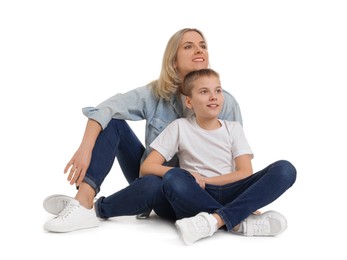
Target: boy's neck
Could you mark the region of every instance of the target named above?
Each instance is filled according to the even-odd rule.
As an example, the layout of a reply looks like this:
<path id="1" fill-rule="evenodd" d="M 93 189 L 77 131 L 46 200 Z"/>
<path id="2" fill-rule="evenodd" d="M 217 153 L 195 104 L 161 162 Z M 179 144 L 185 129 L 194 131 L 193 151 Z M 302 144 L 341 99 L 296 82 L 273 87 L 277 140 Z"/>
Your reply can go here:
<path id="1" fill-rule="evenodd" d="M 205 130 L 215 130 L 221 127 L 221 124 L 218 118 L 200 118 L 196 117 L 196 121 L 199 126 Z"/>

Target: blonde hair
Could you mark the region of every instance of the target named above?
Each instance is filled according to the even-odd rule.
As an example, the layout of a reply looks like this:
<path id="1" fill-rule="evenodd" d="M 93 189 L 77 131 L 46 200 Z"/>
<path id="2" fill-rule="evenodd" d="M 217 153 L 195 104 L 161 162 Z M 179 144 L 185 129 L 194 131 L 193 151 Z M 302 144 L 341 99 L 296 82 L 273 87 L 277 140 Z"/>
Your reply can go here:
<path id="1" fill-rule="evenodd" d="M 185 77 L 180 87 L 180 92 L 184 95 L 189 96 L 187 97 L 192 97 L 192 91 L 194 87 L 194 82 L 198 79 L 202 77 L 207 77 L 214 76 L 218 78 L 219 79 L 220 78 L 218 73 L 217 72 L 213 70 L 208 68 L 209 69 L 202 69 L 188 73 Z"/>
<path id="2" fill-rule="evenodd" d="M 207 42 L 204 36 L 200 30 L 193 28 L 184 28 L 175 33 L 169 40 L 166 47 L 163 57 L 161 71 L 160 75 L 158 79 L 151 82 L 153 91 L 155 95 L 159 98 L 163 98 L 168 101 L 173 94 L 177 93 L 180 86 L 182 82 L 175 67 L 175 64 L 177 60 L 177 53 L 184 34 L 190 31 L 194 31 L 200 34 L 204 41 Z"/>

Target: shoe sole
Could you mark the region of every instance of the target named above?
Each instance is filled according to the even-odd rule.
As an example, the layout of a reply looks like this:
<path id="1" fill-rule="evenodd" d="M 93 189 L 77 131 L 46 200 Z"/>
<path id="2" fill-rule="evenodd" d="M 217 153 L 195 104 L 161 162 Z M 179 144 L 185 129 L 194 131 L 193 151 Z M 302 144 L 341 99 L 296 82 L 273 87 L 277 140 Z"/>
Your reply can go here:
<path id="1" fill-rule="evenodd" d="M 288 225 L 287 219 L 281 214 L 278 212 L 274 211 L 270 211 L 271 218 L 275 219 L 280 223 L 281 229 L 276 232 L 273 233 L 273 236 L 276 236 L 282 233 L 287 229 Z"/>
<path id="2" fill-rule="evenodd" d="M 66 233 L 80 230 L 85 229 L 95 228 L 99 226 L 100 225 L 100 221 L 98 220 L 92 219 L 77 227 L 75 225 L 74 227 L 70 226 L 66 227 L 58 226 L 54 226 L 44 225 L 44 230 L 55 233 Z"/>
<path id="3" fill-rule="evenodd" d="M 63 209 L 67 203 L 73 199 L 72 197 L 60 194 L 53 194 L 55 195 L 48 196 L 43 202 L 43 206 L 46 211 L 51 214 L 56 215 L 60 213 Z"/>

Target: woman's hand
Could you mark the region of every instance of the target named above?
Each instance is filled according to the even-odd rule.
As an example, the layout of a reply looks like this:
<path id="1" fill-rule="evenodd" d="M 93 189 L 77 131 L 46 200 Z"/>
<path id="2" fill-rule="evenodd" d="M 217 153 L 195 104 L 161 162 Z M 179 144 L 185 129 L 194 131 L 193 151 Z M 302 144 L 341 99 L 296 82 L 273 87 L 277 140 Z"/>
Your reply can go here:
<path id="1" fill-rule="evenodd" d="M 75 153 L 71 159 L 67 164 L 64 170 L 65 175 L 69 170 L 69 174 L 67 179 L 70 183 L 71 185 L 76 184 L 76 186 L 79 186 L 82 182 L 85 176 L 87 170 L 90 164 L 92 151 L 87 150 L 80 147 Z"/>
<path id="2" fill-rule="evenodd" d="M 96 140 L 98 136 L 102 129 L 99 123 L 93 120 L 88 119 L 84 135 L 80 146 L 71 159 L 67 164 L 64 170 L 65 175 L 69 170 L 69 174 L 67 179 L 71 185 L 76 184 L 78 187 L 82 182 L 85 176 L 87 170 L 90 164 L 92 153 L 94 146 Z"/>
<path id="3" fill-rule="evenodd" d="M 194 177 L 196 181 L 202 189 L 205 189 L 206 182 L 205 181 L 205 177 L 200 174 L 196 172 L 190 172 L 190 174 Z"/>

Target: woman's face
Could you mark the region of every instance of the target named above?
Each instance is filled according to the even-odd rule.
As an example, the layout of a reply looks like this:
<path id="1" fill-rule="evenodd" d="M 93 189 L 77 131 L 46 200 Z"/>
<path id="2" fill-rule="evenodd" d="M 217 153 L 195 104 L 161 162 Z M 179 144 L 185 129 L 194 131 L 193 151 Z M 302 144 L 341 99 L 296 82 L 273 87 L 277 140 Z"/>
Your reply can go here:
<path id="1" fill-rule="evenodd" d="M 178 49 L 177 54 L 177 59 L 175 65 L 181 79 L 183 79 L 186 74 L 192 71 L 197 70 L 208 68 L 209 61 L 208 58 L 208 53 L 207 46 L 201 35 L 195 31 L 189 31 L 184 34 L 181 42 Z"/>

